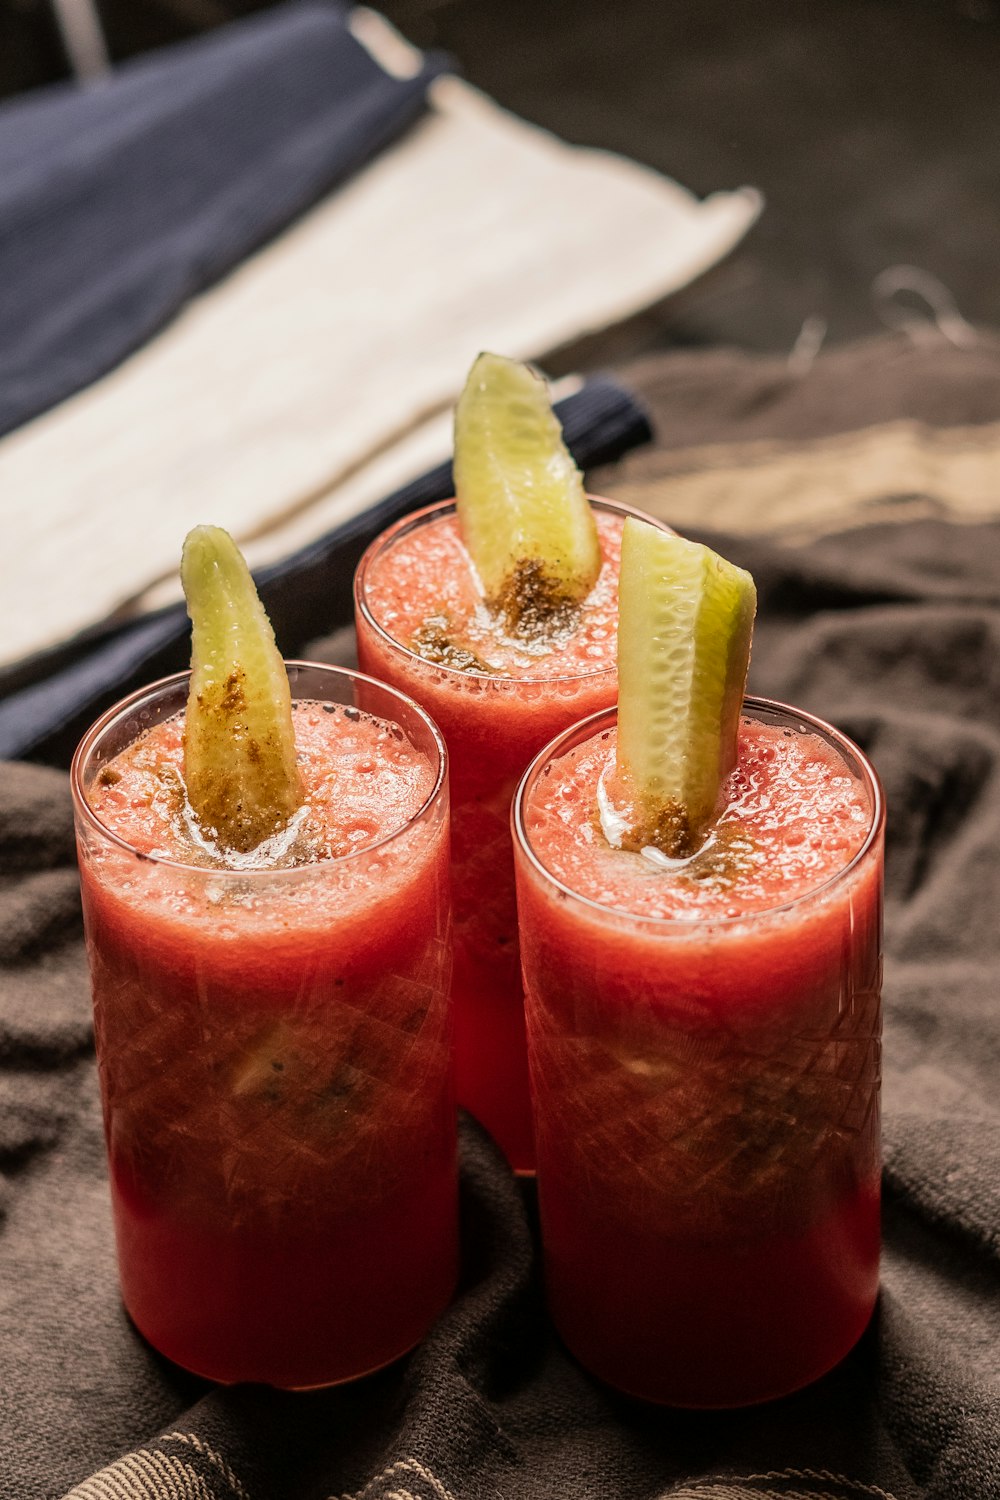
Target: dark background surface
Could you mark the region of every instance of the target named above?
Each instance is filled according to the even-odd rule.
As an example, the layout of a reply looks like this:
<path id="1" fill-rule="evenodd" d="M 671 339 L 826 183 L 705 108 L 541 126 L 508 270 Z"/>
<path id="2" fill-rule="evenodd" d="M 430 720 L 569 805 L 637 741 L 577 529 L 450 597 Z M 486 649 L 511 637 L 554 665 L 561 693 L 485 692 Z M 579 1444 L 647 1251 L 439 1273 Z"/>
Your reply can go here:
<path id="1" fill-rule="evenodd" d="M 970 322 L 1000 325 L 1000 284 L 995 253 L 1000 237 L 1000 8 L 997 0 L 387 0 L 378 7 L 416 44 L 445 47 L 459 60 L 468 79 L 520 114 L 575 142 L 608 147 L 655 166 L 700 194 L 750 183 L 768 199 L 762 221 L 727 264 L 636 328 L 626 352 L 675 344 L 733 343 L 751 349 L 790 350 L 806 318 L 823 320 L 827 341 L 838 342 L 882 328 L 871 285 L 890 266 L 909 264 L 940 279 Z M 116 59 L 196 33 L 263 6 L 253 0 L 98 0 L 111 51 Z M 66 76 L 66 65 L 48 0 L 0 0 L 0 93 L 7 94 Z"/>

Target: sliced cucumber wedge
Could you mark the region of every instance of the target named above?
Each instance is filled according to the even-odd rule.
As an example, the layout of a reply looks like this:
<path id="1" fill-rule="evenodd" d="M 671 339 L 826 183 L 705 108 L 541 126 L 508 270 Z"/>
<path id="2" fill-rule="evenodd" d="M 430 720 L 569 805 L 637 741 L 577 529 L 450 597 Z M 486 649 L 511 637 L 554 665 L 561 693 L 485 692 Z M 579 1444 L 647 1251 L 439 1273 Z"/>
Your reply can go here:
<path id="1" fill-rule="evenodd" d="M 222 849 L 247 852 L 284 828 L 304 799 L 297 765 L 288 678 L 269 622 L 243 558 L 229 534 L 218 527 L 200 526 L 190 532 L 184 544 L 181 575 L 192 625 L 191 683 L 185 718 L 183 772 L 188 798 L 204 834 Z"/>
<path id="2" fill-rule="evenodd" d="M 687 857 L 698 850 L 717 812 L 722 784 L 735 765 L 740 714 L 749 661 L 757 593 L 751 576 L 702 545 L 688 541 L 630 517 L 623 531 L 619 596 L 617 773 L 637 816 L 624 844 L 628 848 L 656 847 L 671 858 Z"/>
<path id="3" fill-rule="evenodd" d="M 533 637 L 557 629 L 570 620 L 601 572 L 601 553 L 596 524 L 583 487 L 583 479 L 563 441 L 560 425 L 553 412 L 546 382 L 526 365 L 486 352 L 475 360 L 456 408 L 454 466 L 457 510 L 465 544 L 478 573 L 488 605 L 501 616 L 509 633 Z"/>

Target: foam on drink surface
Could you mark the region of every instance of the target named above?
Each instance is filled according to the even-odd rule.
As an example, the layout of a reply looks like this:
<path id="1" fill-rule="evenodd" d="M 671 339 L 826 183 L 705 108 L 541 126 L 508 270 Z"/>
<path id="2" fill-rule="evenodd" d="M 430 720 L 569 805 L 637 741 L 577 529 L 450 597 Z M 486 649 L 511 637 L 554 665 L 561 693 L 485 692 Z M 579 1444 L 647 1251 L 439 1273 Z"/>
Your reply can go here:
<path id="1" fill-rule="evenodd" d="M 305 701 L 293 703 L 296 751 L 305 794 L 304 804 L 286 829 L 245 855 L 216 847 L 210 830 L 199 827 L 186 797 L 183 780 L 183 715 L 178 715 L 147 730 L 102 768 L 88 791 L 88 801 L 99 821 L 146 858 L 227 871 L 282 870 L 317 864 L 369 848 L 406 826 L 429 798 L 436 777 L 427 756 L 415 748 L 399 726 L 349 706 Z"/>
<path id="2" fill-rule="evenodd" d="M 607 670 L 615 666 L 622 517 L 595 512 L 603 563 L 597 580 L 570 626 L 562 624 L 549 635 L 524 639 L 506 635 L 501 621 L 486 607 L 475 570 L 463 543 L 457 518 L 446 514 L 397 539 L 373 564 L 366 582 L 366 598 L 373 617 L 391 638 L 431 661 L 461 670 L 511 677 L 555 677 Z"/>
<path id="3" fill-rule="evenodd" d="M 524 814 L 530 844 L 547 869 L 568 888 L 598 903 L 648 918 L 686 920 L 731 919 L 778 906 L 816 889 L 843 869 L 860 849 L 870 828 L 872 811 L 865 787 L 849 770 L 835 750 L 815 735 L 743 719 L 740 728 L 738 763 L 723 789 L 724 809 L 703 848 L 689 860 L 665 861 L 648 852 L 629 852 L 611 845 L 602 826 L 599 790 L 614 768 L 615 731 L 611 728 L 549 763 L 535 784 Z"/>
<path id="4" fill-rule="evenodd" d="M 220 849 L 194 818 L 181 781 L 183 714 L 149 728 L 101 768 L 87 792 L 88 803 L 101 824 L 122 839 L 130 852 L 108 843 L 98 845 L 92 861 L 105 888 L 126 904 L 140 901 L 149 918 L 201 927 L 210 915 L 214 939 L 238 941 L 246 932 L 304 934 L 332 922 L 367 921 L 392 889 L 403 894 L 439 843 L 438 820 L 417 819 L 435 785 L 435 771 L 427 755 L 413 746 L 398 725 L 339 703 L 294 702 L 295 748 L 303 777 L 304 803 L 287 828 L 245 854 Z"/>

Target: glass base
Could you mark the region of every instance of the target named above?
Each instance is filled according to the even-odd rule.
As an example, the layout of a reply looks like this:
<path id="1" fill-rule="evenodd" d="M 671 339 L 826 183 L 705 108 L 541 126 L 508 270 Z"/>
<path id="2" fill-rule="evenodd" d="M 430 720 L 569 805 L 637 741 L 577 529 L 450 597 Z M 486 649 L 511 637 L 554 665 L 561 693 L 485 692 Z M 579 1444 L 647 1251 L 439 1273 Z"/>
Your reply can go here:
<path id="1" fill-rule="evenodd" d="M 824 1361 L 815 1370 L 788 1383 L 780 1383 L 763 1393 L 724 1401 L 686 1400 L 680 1397 L 653 1395 L 628 1388 L 625 1382 L 611 1381 L 592 1369 L 576 1355 L 572 1347 L 560 1330 L 556 1330 L 568 1353 L 590 1374 L 608 1388 L 630 1399 L 666 1409 L 684 1411 L 733 1411 L 762 1406 L 790 1397 L 814 1384 L 831 1373 L 851 1354 L 870 1327 L 875 1312 L 873 1308 L 861 1330 L 835 1356 Z"/>
<path id="2" fill-rule="evenodd" d="M 176 1368 L 196 1378 L 221 1387 L 229 1387 L 244 1384 L 261 1384 L 273 1389 L 297 1393 L 315 1392 L 353 1384 L 390 1368 L 410 1354 L 421 1344 L 422 1338 L 413 1341 L 391 1357 L 357 1373 L 311 1384 L 276 1384 L 267 1380 L 227 1379 L 207 1373 L 190 1363 L 178 1361 L 163 1351 L 147 1336 L 126 1305 L 122 1303 L 123 1308 L 131 1325 L 146 1344 L 161 1358 L 166 1360 Z"/>

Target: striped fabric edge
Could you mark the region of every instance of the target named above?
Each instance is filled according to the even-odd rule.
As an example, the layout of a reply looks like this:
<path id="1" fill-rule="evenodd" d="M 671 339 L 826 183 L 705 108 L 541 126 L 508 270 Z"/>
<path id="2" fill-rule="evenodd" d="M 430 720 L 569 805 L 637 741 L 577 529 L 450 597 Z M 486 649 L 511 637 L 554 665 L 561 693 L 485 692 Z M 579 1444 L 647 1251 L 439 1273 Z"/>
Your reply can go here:
<path id="1" fill-rule="evenodd" d="M 663 1491 L 658 1500 L 863 1500 L 897 1500 L 890 1492 L 876 1485 L 868 1484 L 828 1470 L 789 1469 L 697 1481 Z"/>
<path id="2" fill-rule="evenodd" d="M 405 1458 L 390 1465 L 372 1478 L 361 1490 L 348 1494 L 328 1496 L 328 1500 L 456 1500 L 455 1496 L 424 1464 L 413 1458 Z"/>
<path id="3" fill-rule="evenodd" d="M 162 1444 L 179 1444 L 185 1451 L 183 1456 L 152 1448 L 140 1449 L 121 1458 L 72 1490 L 63 1500 L 252 1500 L 249 1494 L 227 1461 L 194 1433 L 171 1432 L 160 1440 Z M 896 1500 L 889 1490 L 825 1470 L 787 1469 L 697 1481 L 661 1492 L 660 1500 L 863 1500 Z M 329 1496 L 327 1500 L 457 1500 L 453 1494 L 424 1463 L 407 1457 L 387 1466 L 358 1491 Z"/>
<path id="4" fill-rule="evenodd" d="M 226 1460 L 195 1434 L 176 1431 L 163 1435 L 156 1447 L 145 1447 L 125 1455 L 72 1489 L 63 1500 L 252 1500 L 251 1496 Z M 166 1446 L 176 1444 L 182 1449 L 180 1453 L 165 1451 Z"/>
<path id="5" fill-rule="evenodd" d="M 163 1435 L 157 1447 L 145 1447 L 123 1456 L 70 1491 L 63 1500 L 253 1500 L 227 1460 L 195 1434 L 176 1431 Z M 356 1493 L 330 1496 L 328 1500 L 456 1500 L 453 1494 L 423 1463 L 411 1457 L 391 1463 Z M 181 1446 L 182 1453 L 164 1451 L 168 1444 Z"/>

